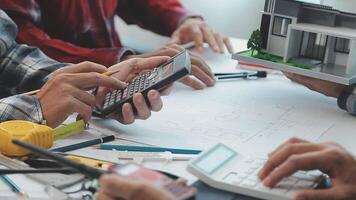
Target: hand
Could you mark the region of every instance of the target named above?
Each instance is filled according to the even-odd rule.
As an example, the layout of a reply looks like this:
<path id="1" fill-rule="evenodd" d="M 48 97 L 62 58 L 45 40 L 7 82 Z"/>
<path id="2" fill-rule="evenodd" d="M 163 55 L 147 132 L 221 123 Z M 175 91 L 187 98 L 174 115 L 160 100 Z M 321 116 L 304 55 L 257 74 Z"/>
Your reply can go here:
<path id="1" fill-rule="evenodd" d="M 113 200 L 121 198 L 127 200 L 145 200 L 149 199 L 162 200 L 174 200 L 175 198 L 168 192 L 164 190 L 146 182 L 133 180 L 128 178 L 122 177 L 115 175 L 103 175 L 100 179 L 100 189 L 98 193 L 97 200 Z"/>
<path id="2" fill-rule="evenodd" d="M 346 86 L 339 84 L 322 80 L 307 77 L 295 74 L 289 73 L 284 73 L 286 77 L 293 81 L 303 85 L 312 90 L 323 94 L 327 96 L 334 97 L 338 98 L 341 94 L 346 88 Z"/>
<path id="3" fill-rule="evenodd" d="M 296 200 L 304 200 L 308 199 L 313 200 L 334 200 L 338 199 L 343 200 L 352 199 L 356 199 L 356 161 L 354 157 L 338 145 L 325 143 L 326 144 L 316 144 L 295 138 L 282 145 L 269 155 L 269 159 L 265 165 L 259 173 L 259 176 L 265 185 L 271 187 L 275 185 L 285 177 L 289 176 L 299 170 L 313 170 L 317 169 L 330 176 L 332 183 L 332 187 L 328 189 L 312 190 L 306 190 L 298 193 L 294 198 Z"/>
<path id="4" fill-rule="evenodd" d="M 60 69 L 53 73 L 47 83 L 41 88 L 40 92 L 36 95 L 40 102 L 44 118 L 49 126 L 54 127 L 58 126 L 70 115 L 74 113 L 79 113 L 80 117 L 82 118 L 87 122 L 91 117 L 92 109 L 95 105 L 95 97 L 87 92 L 89 90 L 98 86 L 114 88 L 122 88 L 126 87 L 126 84 L 116 79 L 104 76 L 100 74 L 107 71 L 106 67 L 89 62 L 84 62 L 79 64 Z"/>
<path id="5" fill-rule="evenodd" d="M 133 99 L 133 105 L 129 103 L 125 103 L 122 108 L 122 109 L 116 112 L 120 114 L 112 114 L 108 117 L 115 119 L 124 124 L 129 124 L 133 123 L 137 119 L 146 119 L 150 117 L 152 111 L 159 112 L 162 108 L 163 104 L 161 99 L 161 95 L 167 95 L 170 91 L 172 87 L 169 87 L 160 93 L 158 91 L 154 90 L 149 91 L 147 95 L 148 102 L 147 104 L 144 96 L 140 93 L 134 94 Z M 151 70 L 163 63 L 167 61 L 170 57 L 160 56 L 162 57 L 140 58 L 136 58 L 124 61 L 109 68 L 109 71 L 120 71 L 112 75 L 112 77 L 125 82 L 128 82 L 146 71 Z M 104 99 L 106 93 L 109 92 L 107 88 L 102 88 L 102 87 L 98 89 L 97 96 L 97 105 L 101 105 L 101 103 Z M 134 111 L 133 106 L 135 107 L 136 113 Z"/>
<path id="6" fill-rule="evenodd" d="M 215 81 L 213 72 L 212 71 L 206 62 L 199 56 L 191 52 L 190 51 L 190 55 L 192 64 L 192 75 L 196 78 L 190 77 L 192 76 L 187 76 L 180 80 L 182 83 L 187 85 L 195 89 L 202 89 L 206 86 L 210 87 L 215 85 Z M 130 55 L 123 59 L 138 58 L 148 58 L 154 56 L 167 56 L 172 57 L 185 49 L 181 47 L 181 46 L 173 44 L 172 45 L 168 45 L 156 51 L 139 55 Z"/>
<path id="7" fill-rule="evenodd" d="M 184 44 L 193 41 L 195 42 L 195 46 L 198 50 L 202 50 L 203 42 L 208 43 L 210 47 L 214 52 L 219 53 L 224 53 L 225 45 L 229 52 L 230 53 L 234 53 L 234 50 L 228 37 L 224 36 L 220 33 L 216 32 L 205 22 L 200 18 L 188 18 L 182 23 L 172 35 L 170 43 L 177 44 Z"/>

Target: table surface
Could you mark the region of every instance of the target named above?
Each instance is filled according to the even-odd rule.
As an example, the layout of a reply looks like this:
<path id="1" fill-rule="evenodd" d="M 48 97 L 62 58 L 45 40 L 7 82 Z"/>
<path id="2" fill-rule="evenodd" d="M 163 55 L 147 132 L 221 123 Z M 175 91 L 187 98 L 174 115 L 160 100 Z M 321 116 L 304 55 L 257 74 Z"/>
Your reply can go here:
<path id="1" fill-rule="evenodd" d="M 124 139 L 112 142 L 116 144 L 143 144 L 168 147 L 205 149 L 217 142 L 223 142 L 233 146 L 237 150 L 256 156 L 264 156 L 281 143 L 291 137 L 300 137 L 315 141 L 330 141 L 337 142 L 356 154 L 356 118 L 337 108 L 336 99 L 330 98 L 309 90 L 303 86 L 293 83 L 277 72 L 272 72 L 267 79 L 218 82 L 215 87 L 199 91 L 195 91 L 178 83 L 171 95 L 164 97 L 164 107 L 162 111 L 154 114 L 148 121 L 138 121 L 132 125 L 125 126 L 111 120 L 104 120 L 94 119 L 90 130 L 87 131 L 87 135 L 76 136 L 56 143 L 57 146 L 73 143 L 102 135 L 114 134 L 119 138 Z M 234 60 L 230 59 L 230 55 L 214 55 L 207 49 L 202 55 L 212 68 L 214 72 L 241 71 Z M 151 168 L 166 171 L 183 177 L 192 182 L 197 179 L 184 170 L 188 162 L 174 162 L 170 163 L 154 162 L 148 162 L 143 164 Z M 71 153 L 95 157 L 106 160 L 115 161 L 106 151 L 101 151 L 94 148 L 85 148 Z M 246 44 L 246 40 L 232 39 L 236 51 L 244 50 Z"/>

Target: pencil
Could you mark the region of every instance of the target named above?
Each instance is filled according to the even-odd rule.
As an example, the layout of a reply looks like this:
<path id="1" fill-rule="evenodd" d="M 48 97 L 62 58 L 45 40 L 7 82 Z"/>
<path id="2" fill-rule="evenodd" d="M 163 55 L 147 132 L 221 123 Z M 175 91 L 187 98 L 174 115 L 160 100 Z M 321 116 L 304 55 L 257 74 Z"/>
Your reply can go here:
<path id="1" fill-rule="evenodd" d="M 2 176 L 0 176 L 5 183 L 10 187 L 13 192 L 20 196 L 24 197 L 28 197 L 28 194 L 20 189 L 19 186 L 16 185 L 8 176 L 4 175 Z"/>
<path id="2" fill-rule="evenodd" d="M 120 72 L 120 70 L 115 70 L 117 71 L 108 71 L 104 73 L 102 73 L 102 75 L 107 76 L 109 76 L 107 77 L 111 76 L 116 73 Z M 32 96 L 36 94 L 41 90 L 39 88 L 38 90 L 35 90 L 28 92 L 21 94 L 24 95 Z"/>

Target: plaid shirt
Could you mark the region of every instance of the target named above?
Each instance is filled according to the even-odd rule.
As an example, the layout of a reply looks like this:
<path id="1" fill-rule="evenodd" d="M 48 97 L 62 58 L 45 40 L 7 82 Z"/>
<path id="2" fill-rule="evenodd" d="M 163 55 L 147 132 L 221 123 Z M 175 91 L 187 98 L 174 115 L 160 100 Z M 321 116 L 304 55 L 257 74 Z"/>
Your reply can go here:
<path id="1" fill-rule="evenodd" d="M 0 122 L 15 119 L 32 121 L 38 123 L 42 122 L 43 120 L 42 112 L 40 104 L 36 97 L 23 95 L 15 95 L 21 93 L 40 88 L 45 82 L 48 75 L 52 72 L 61 67 L 66 66 L 46 57 L 40 50 L 23 45 L 19 45 L 14 41 L 17 33 L 17 28 L 13 21 L 0 9 Z"/>
<path id="2" fill-rule="evenodd" d="M 171 35 L 174 30 L 179 26 L 180 21 L 188 16 L 187 12 L 177 0 L 0 0 L 0 8 L 4 10 L 16 23 L 20 29 L 17 39 L 19 42 L 38 47 L 50 57 L 61 62 L 70 63 L 78 63 L 84 61 L 90 61 L 109 66 L 118 63 L 123 55 L 132 54 L 131 50 L 122 47 L 119 37 L 114 25 L 114 16 L 117 14 L 128 23 L 133 23 L 150 30 L 163 35 Z"/>

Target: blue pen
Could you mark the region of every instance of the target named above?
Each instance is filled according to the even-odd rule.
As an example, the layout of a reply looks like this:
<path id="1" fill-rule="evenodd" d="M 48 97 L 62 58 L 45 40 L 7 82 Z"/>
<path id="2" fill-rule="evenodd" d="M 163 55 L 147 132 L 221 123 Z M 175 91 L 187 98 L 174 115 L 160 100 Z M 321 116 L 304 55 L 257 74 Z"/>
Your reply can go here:
<path id="1" fill-rule="evenodd" d="M 8 176 L 4 175 L 0 176 L 3 181 L 10 187 L 12 191 L 20 196 L 27 197 L 28 197 L 28 194 L 20 189 L 19 186 L 16 185 Z"/>
<path id="2" fill-rule="evenodd" d="M 108 136 L 101 138 L 96 139 L 83 142 L 67 146 L 56 148 L 51 150 L 51 151 L 56 152 L 60 152 L 62 153 L 79 149 L 88 147 L 99 144 L 107 142 L 114 141 L 115 140 L 115 136 L 113 135 L 109 136 Z"/>
<path id="3" fill-rule="evenodd" d="M 100 147 L 101 150 L 109 150 L 128 151 L 149 152 L 170 152 L 173 154 L 198 154 L 202 152 L 201 150 L 182 149 L 165 148 L 159 147 L 140 146 L 131 146 L 119 145 L 101 144 Z"/>

